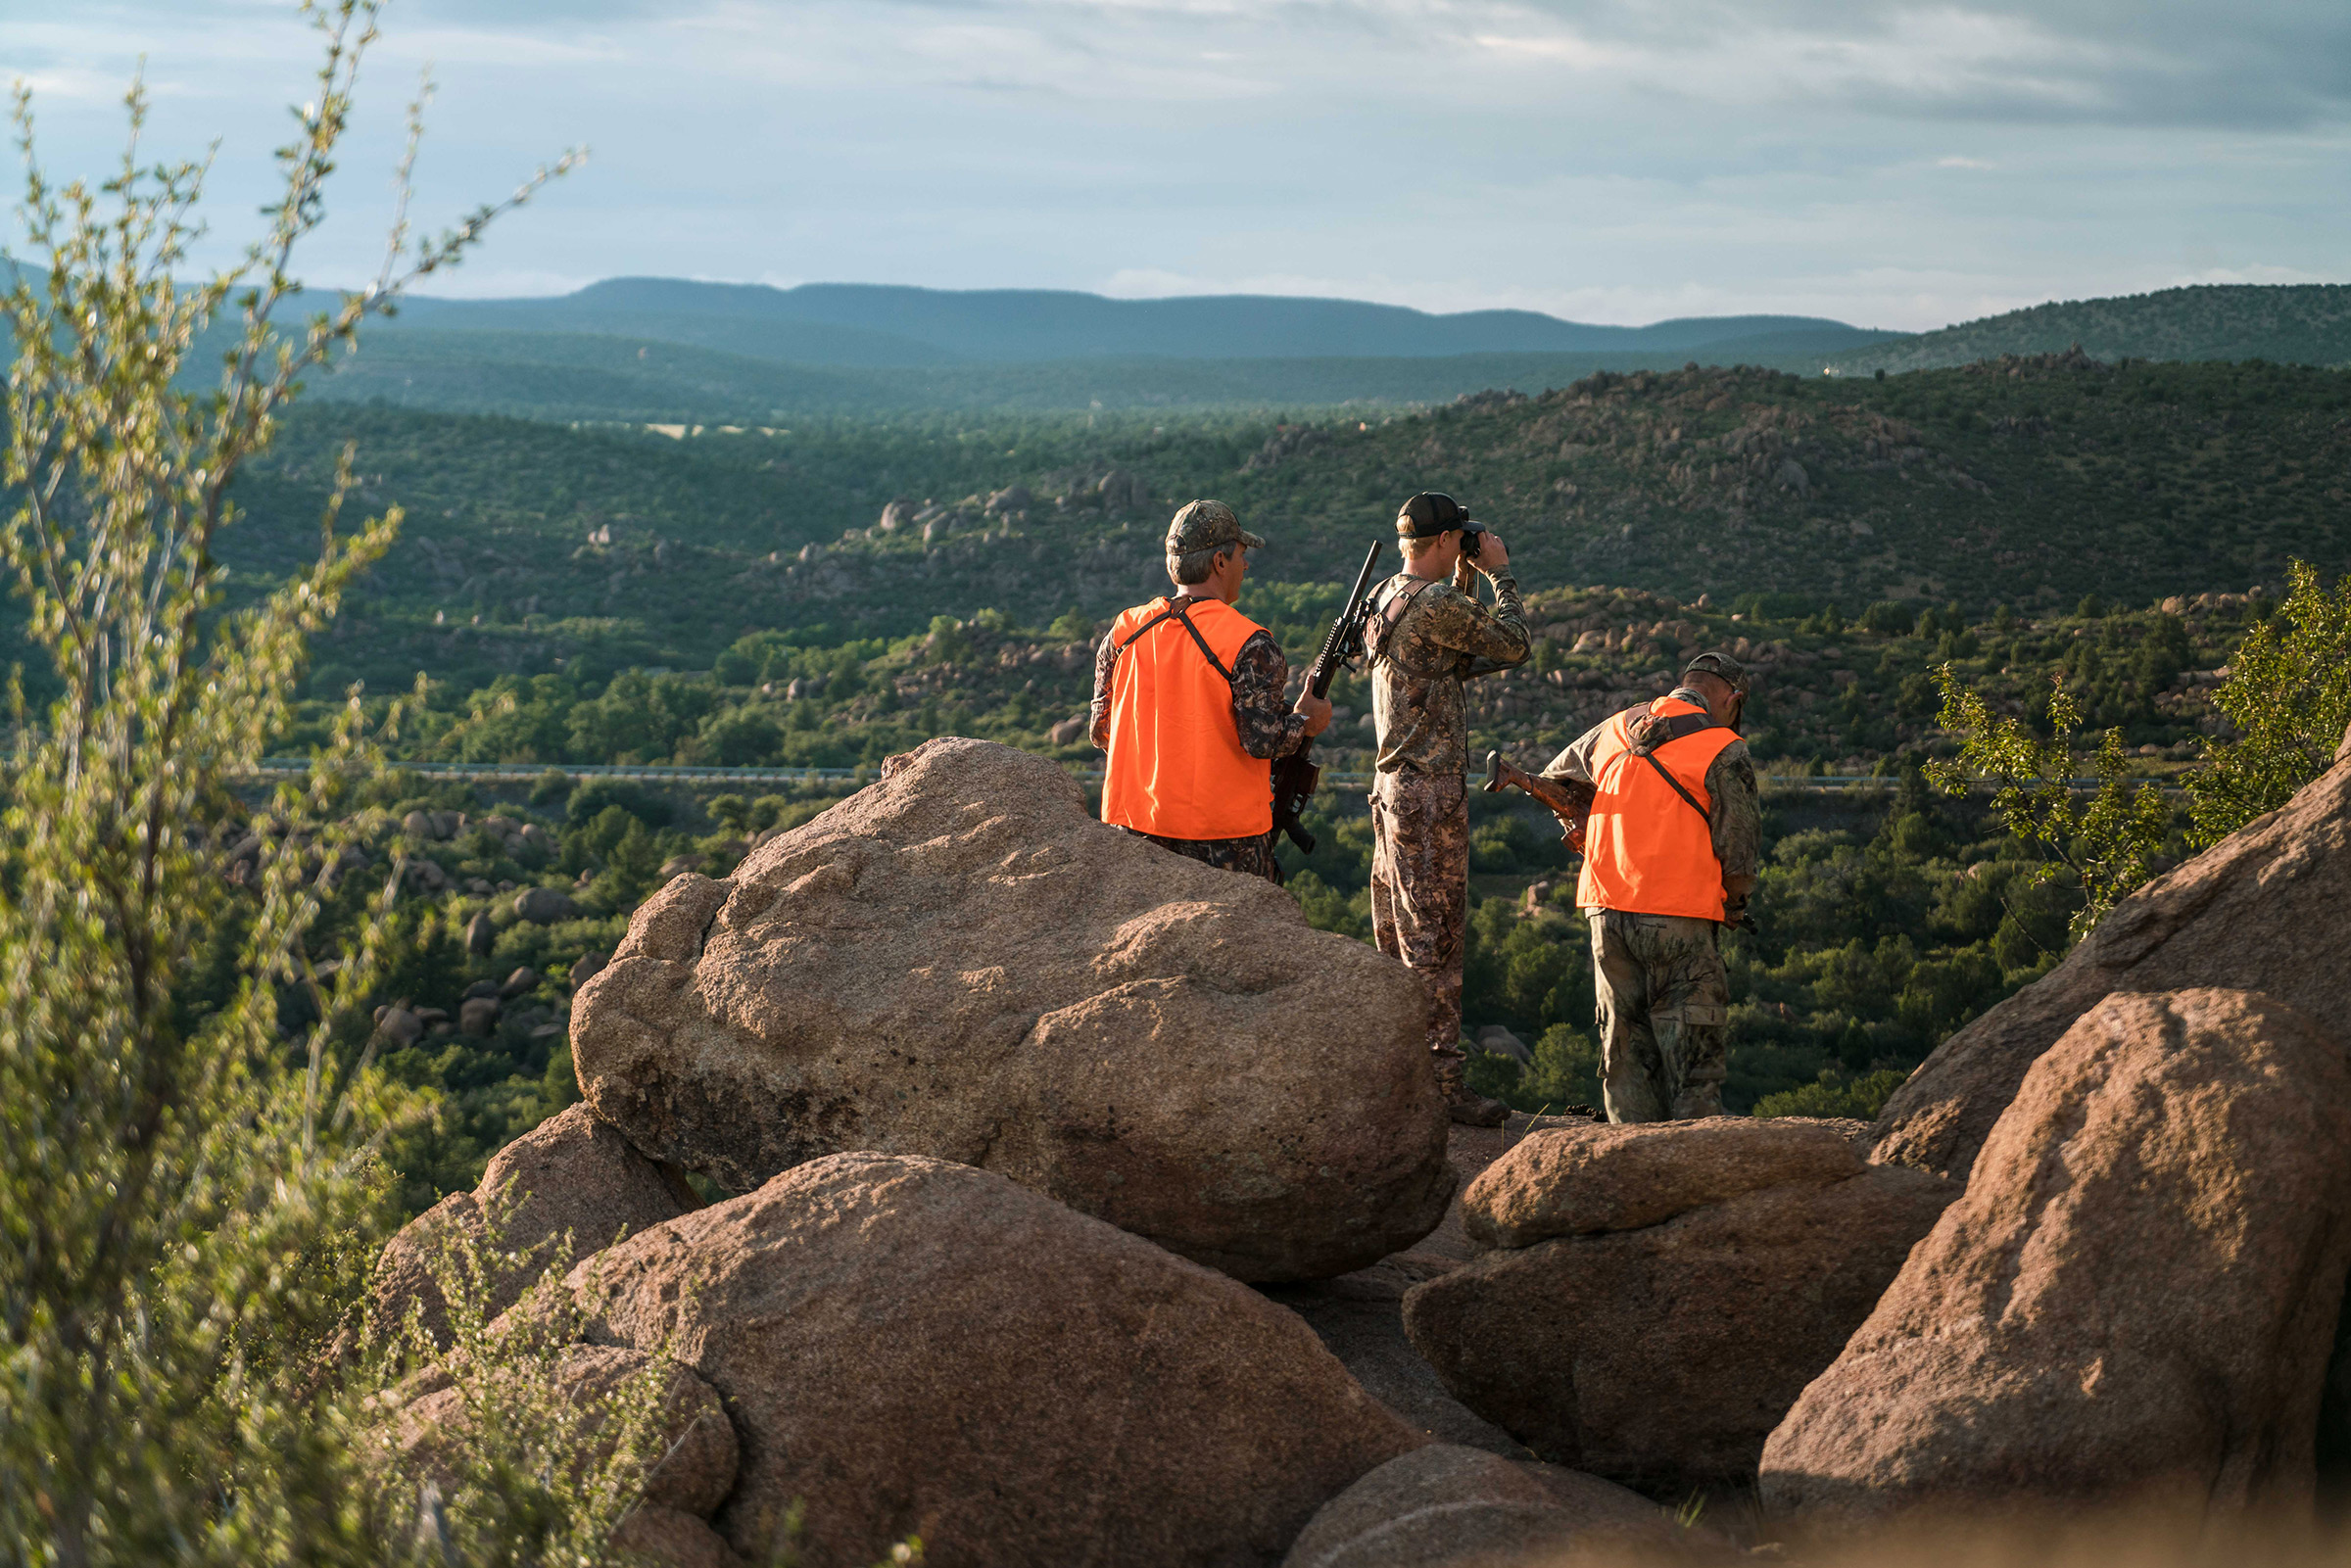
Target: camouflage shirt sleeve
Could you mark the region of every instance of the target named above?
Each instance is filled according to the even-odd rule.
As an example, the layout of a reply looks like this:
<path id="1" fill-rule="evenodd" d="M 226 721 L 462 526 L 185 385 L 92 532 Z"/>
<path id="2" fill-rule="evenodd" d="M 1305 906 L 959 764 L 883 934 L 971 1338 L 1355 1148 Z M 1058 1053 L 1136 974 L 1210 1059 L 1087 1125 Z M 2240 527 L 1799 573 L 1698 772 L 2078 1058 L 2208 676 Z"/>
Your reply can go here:
<path id="1" fill-rule="evenodd" d="M 1491 610 L 1485 610 L 1485 645 L 1469 649 L 1473 655 L 1464 674 L 1465 679 L 1516 667 L 1530 657 L 1532 646 L 1514 575 L 1505 571 L 1491 577 L 1497 599 Z"/>
<path id="2" fill-rule="evenodd" d="M 1532 649 L 1514 578 L 1506 572 L 1493 579 L 1498 598 L 1491 610 L 1445 582 L 1422 592 L 1412 606 L 1410 640 L 1424 663 L 1429 651 L 1440 649 L 1462 656 L 1456 672 L 1462 680 L 1517 666 L 1529 656 Z"/>
<path id="3" fill-rule="evenodd" d="M 1743 905 L 1756 884 L 1760 850 L 1759 801 L 1756 779 L 1748 747 L 1742 739 L 1725 746 L 1708 767 L 1704 782 L 1712 807 L 1712 844 L 1721 865 L 1725 893 L 1734 905 Z"/>
<path id="4" fill-rule="evenodd" d="M 1241 746 L 1250 756 L 1265 759 L 1280 758 L 1296 751 L 1308 742 L 1306 716 L 1292 712 L 1284 699 L 1289 671 L 1285 660 L 1270 633 L 1260 630 L 1248 639 L 1234 658 L 1231 698 L 1233 715 Z"/>
<path id="5" fill-rule="evenodd" d="M 1112 677 L 1119 651 L 1112 635 L 1106 631 L 1096 648 L 1093 690 L 1090 704 L 1089 736 L 1098 749 L 1107 751 L 1110 737 L 1110 724 Z"/>
<path id="6" fill-rule="evenodd" d="M 1592 758 L 1597 747 L 1607 732 L 1612 718 L 1595 726 L 1558 754 L 1542 771 L 1542 776 L 1549 779 L 1596 784 L 1598 781 L 1592 771 Z"/>

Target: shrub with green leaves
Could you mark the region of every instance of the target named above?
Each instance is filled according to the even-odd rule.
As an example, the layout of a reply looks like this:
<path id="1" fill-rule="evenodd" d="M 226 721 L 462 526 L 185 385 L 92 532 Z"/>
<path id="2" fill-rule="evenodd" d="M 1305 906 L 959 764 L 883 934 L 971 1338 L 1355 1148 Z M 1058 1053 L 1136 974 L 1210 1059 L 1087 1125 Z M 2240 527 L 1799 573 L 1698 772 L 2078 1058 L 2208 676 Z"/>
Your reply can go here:
<path id="1" fill-rule="evenodd" d="M 296 292 L 292 253 L 318 224 L 360 61 L 376 37 L 371 0 L 306 7 L 323 36 L 316 96 L 297 114 L 266 233 L 227 271 L 183 287 L 203 166 L 136 161 L 146 95 L 128 92 L 132 151 L 105 184 L 52 184 L 37 166 L 29 90 L 17 89 L 15 119 L 28 172 L 21 212 L 28 253 L 0 298 L 11 341 L 1 555 L 47 664 L 38 710 L 16 685 L 14 740 L 0 774 L 0 1539 L 57 1565 L 373 1561 L 391 1548 L 369 1527 L 350 1443 L 355 1417 L 317 1341 L 343 1311 L 386 1214 L 374 1147 L 413 1107 L 376 1071 L 367 1017 L 398 874 L 364 896 L 363 918 L 323 945 L 321 917 L 379 820 L 355 806 L 388 737 L 349 694 L 304 781 L 278 787 L 232 878 L 225 844 L 202 830 L 234 815 L 228 790 L 288 724 L 309 642 L 396 536 L 397 510 L 337 532 L 352 471 L 347 451 L 312 555 L 259 601 L 224 611 L 220 537 L 240 520 L 231 481 L 271 440 L 302 376 L 347 354 L 363 319 L 470 249 L 499 209 L 480 209 L 445 237 L 415 244 L 396 225 L 377 283 L 288 332 L 272 316 Z M 211 391 L 182 391 L 208 326 L 231 345 Z M 218 995 L 182 986 L 225 941 L 232 960 Z"/>
<path id="2" fill-rule="evenodd" d="M 2251 820 L 2279 807 L 2329 765 L 2351 723 L 2351 577 L 2327 591 L 2313 565 L 2297 560 L 2290 567 L 2290 592 L 2277 614 L 2256 623 L 2232 657 L 2229 678 L 2213 700 L 2238 733 L 2208 745 L 2202 765 L 2188 780 L 2193 841 L 2199 848 L 2217 842 Z"/>
<path id="3" fill-rule="evenodd" d="M 2079 707 L 2061 683 L 2054 688 L 2048 703 L 2049 734 L 2043 737 L 2019 718 L 1995 712 L 1981 693 L 1965 686 L 1947 664 L 1937 673 L 1943 699 L 1940 723 L 1960 739 L 1960 756 L 1927 763 L 1926 774 L 1940 789 L 1958 796 L 1979 779 L 1994 784 L 1993 808 L 2015 836 L 2043 857 L 2032 880 L 2071 876 L 2082 898 L 2069 929 L 2079 940 L 2115 903 L 2147 880 L 2170 827 L 2170 810 L 2153 783 L 2132 784 L 2120 730 L 2106 731 L 2092 764 L 2094 788 L 2080 790 L 2074 783 L 2076 739 L 2082 724 Z"/>

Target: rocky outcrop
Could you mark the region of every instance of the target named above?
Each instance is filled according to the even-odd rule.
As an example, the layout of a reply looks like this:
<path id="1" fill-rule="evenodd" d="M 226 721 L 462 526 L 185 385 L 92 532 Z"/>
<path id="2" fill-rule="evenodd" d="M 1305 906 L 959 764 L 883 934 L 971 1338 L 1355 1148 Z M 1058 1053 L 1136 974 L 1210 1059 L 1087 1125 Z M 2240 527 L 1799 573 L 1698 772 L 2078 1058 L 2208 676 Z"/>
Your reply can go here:
<path id="1" fill-rule="evenodd" d="M 1405 1302 L 1409 1337 L 1460 1400 L 1548 1459 L 1666 1495 L 1751 1477 L 1766 1438 L 1811 1379 L 1829 1365 L 1957 1190 L 1954 1184 L 1905 1168 L 1862 1165 L 1838 1125 L 1790 1120 L 1733 1127 L 1724 1118 L 1635 1127 L 1597 1126 L 1533 1134 L 1482 1174 L 1463 1198 L 1469 1233 L 1530 1238 L 1415 1287 Z M 1672 1214 L 1642 1199 L 1635 1181 L 1683 1164 L 1693 1173 L 1676 1189 L 1691 1207 Z"/>
<path id="2" fill-rule="evenodd" d="M 2147 1491 L 2226 1508 L 2309 1498 L 2320 1400 L 2351 1255 L 2351 1080 L 2341 1044 L 2297 1011 L 2266 996 L 2212 989 L 2105 998 L 2039 1058 L 1978 1156 L 1965 1196 L 1943 1215 L 1834 1365 L 1808 1389 L 1766 1447 L 1761 1475 L 1767 1498 L 1784 1507 L 1849 1516 L 1925 1502 L 1949 1505 L 2111 1501 Z"/>
<path id="3" fill-rule="evenodd" d="M 1283 1568 L 1506 1568 L 1510 1565 L 1557 1562 L 1562 1550 L 1611 1546 L 1646 1561 L 1675 1544 L 1676 1533 L 1656 1504 L 1602 1479 L 1546 1465 L 1516 1462 L 1471 1448 L 1440 1444 L 1416 1449 L 1374 1469 L 1319 1510 L 1283 1558 Z"/>
<path id="4" fill-rule="evenodd" d="M 2348 1039 L 2338 1022 L 2351 1015 L 2351 928 L 2341 917 L 2341 888 L 2351 884 L 2351 769 L 2338 762 L 2287 803 L 2122 901 L 2052 973 L 1951 1035 L 1886 1104 L 1877 1123 L 1876 1159 L 1965 1178 L 1983 1143 L 2037 1059 L 2108 994 L 2221 986 L 2259 991 L 2300 1010 L 2335 1036 Z"/>
<path id="5" fill-rule="evenodd" d="M 763 1553 L 792 1499 L 805 1501 L 804 1554 L 813 1562 L 873 1562 L 910 1534 L 940 1563 L 1273 1563 L 1323 1500 L 1422 1440 L 1360 1390 L 1303 1324 L 1248 1288 L 984 1170 L 924 1158 L 852 1153 L 795 1166 L 753 1193 L 699 1211 L 622 1244 L 572 1276 L 596 1341 L 640 1347 L 664 1343 L 724 1397 L 744 1444 L 741 1479 L 716 1523 L 738 1551 Z"/>
<path id="6" fill-rule="evenodd" d="M 452 1195 L 400 1231 L 384 1249 L 375 1277 L 370 1311 L 382 1325 L 400 1321 L 414 1307 L 435 1343 L 449 1342 L 448 1307 L 429 1262 L 437 1251 L 465 1235 L 480 1247 L 491 1267 L 485 1316 L 494 1316 L 513 1304 L 549 1265 L 558 1241 L 568 1233 L 575 1261 L 608 1247 L 621 1233 L 640 1233 L 691 1208 L 692 1190 L 681 1191 L 613 1129 L 594 1117 L 585 1106 L 573 1106 L 502 1149 L 490 1162 L 475 1191 Z"/>
<path id="7" fill-rule="evenodd" d="M 1438 1222 L 1450 1191 L 1443 1116 L 1420 1038 L 1425 998 L 1411 972 L 1364 944 L 1310 928 L 1293 900 L 1269 883 L 1201 866 L 1091 819 L 1078 785 L 1056 764 L 992 743 L 946 737 L 895 760 L 883 781 L 753 852 L 728 880 L 680 875 L 638 911 L 620 951 L 574 998 L 573 1058 L 588 1101 L 643 1150 L 744 1191 L 800 1163 L 851 1149 L 930 1155 L 998 1171 L 1078 1209 L 1247 1280 L 1300 1279 L 1343 1273 L 1411 1244 Z"/>

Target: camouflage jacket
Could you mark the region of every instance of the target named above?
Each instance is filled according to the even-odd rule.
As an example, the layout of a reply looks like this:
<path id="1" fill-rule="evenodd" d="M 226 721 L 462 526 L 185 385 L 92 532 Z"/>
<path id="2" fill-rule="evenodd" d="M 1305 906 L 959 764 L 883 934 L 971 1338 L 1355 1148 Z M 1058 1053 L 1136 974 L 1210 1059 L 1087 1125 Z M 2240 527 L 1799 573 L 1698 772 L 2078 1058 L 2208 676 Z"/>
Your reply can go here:
<path id="1" fill-rule="evenodd" d="M 1743 909 L 1756 882 L 1759 860 L 1760 831 L 1757 784 L 1749 750 L 1743 740 L 1733 740 L 1711 761 L 1703 781 L 1710 805 L 1712 846 L 1722 868 L 1723 886 L 1734 917 Z M 1589 765 L 1613 714 L 1563 749 L 1543 771 L 1543 777 L 1596 784 Z M 1677 688 L 1670 696 L 1703 707 L 1703 697 L 1687 688 Z"/>
<path id="2" fill-rule="evenodd" d="M 1497 599 L 1490 611 L 1447 582 L 1430 582 L 1400 572 L 1376 592 L 1367 636 L 1378 749 L 1375 768 L 1384 774 L 1401 770 L 1461 777 L 1467 769 L 1463 684 L 1475 677 L 1514 667 L 1528 658 L 1531 648 L 1514 577 L 1506 571 L 1493 578 Z"/>
<path id="3" fill-rule="evenodd" d="M 1251 757 L 1271 759 L 1289 755 L 1308 744 L 1305 716 L 1292 712 L 1285 696 L 1289 667 L 1271 634 L 1261 630 L 1247 639 L 1232 662 L 1231 709 L 1241 746 Z M 1120 649 L 1107 633 L 1097 647 L 1089 725 L 1090 739 L 1099 749 L 1109 749 L 1112 678 Z M 1155 629 L 1151 635 L 1184 636 L 1181 627 Z"/>

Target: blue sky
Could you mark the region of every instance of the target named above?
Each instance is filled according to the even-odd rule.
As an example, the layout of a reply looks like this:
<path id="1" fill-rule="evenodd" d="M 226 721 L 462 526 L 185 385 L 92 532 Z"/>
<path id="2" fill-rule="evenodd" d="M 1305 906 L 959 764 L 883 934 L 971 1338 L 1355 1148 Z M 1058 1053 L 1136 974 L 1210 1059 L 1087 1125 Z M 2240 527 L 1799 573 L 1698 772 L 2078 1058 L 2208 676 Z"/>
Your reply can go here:
<path id="1" fill-rule="evenodd" d="M 559 292 L 612 274 L 1077 288 L 1132 296 L 1235 291 L 1337 295 L 1447 309 L 1511 305 L 1610 323 L 1745 311 L 1792 311 L 1917 330 L 2037 302 L 2213 281 L 2351 281 L 2351 10 L 2343 0 L 1883 4 L 1871 0 L 397 0 L 370 69 L 332 228 L 308 258 L 313 281 L 346 282 L 369 273 L 405 100 L 428 61 L 440 87 L 419 177 L 428 217 L 504 193 L 535 162 L 586 142 L 592 162 L 496 233 L 486 253 L 435 292 L 491 295 Z M 210 211 L 219 246 L 250 231 L 288 106 L 308 98 L 312 37 L 281 0 L 59 0 L 0 8 L 0 74 L 32 85 L 44 165 L 56 175 L 102 173 L 120 146 L 120 91 L 143 54 L 156 104 L 148 149 L 197 155 L 219 139 Z"/>

